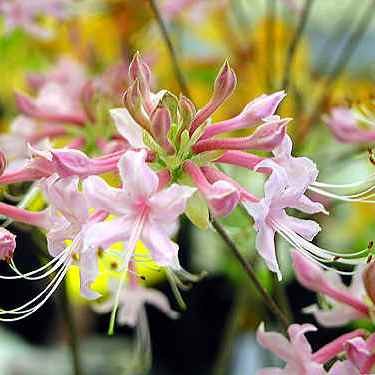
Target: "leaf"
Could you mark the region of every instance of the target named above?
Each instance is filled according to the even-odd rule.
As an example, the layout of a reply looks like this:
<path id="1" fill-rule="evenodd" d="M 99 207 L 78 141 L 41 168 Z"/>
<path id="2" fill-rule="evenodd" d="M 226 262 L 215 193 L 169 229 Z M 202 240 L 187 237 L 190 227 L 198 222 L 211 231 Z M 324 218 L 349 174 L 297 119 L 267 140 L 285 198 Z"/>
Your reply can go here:
<path id="1" fill-rule="evenodd" d="M 192 223 L 200 229 L 204 230 L 208 228 L 209 224 L 209 212 L 207 204 L 203 197 L 198 190 L 188 201 L 187 206 L 185 213 Z"/>

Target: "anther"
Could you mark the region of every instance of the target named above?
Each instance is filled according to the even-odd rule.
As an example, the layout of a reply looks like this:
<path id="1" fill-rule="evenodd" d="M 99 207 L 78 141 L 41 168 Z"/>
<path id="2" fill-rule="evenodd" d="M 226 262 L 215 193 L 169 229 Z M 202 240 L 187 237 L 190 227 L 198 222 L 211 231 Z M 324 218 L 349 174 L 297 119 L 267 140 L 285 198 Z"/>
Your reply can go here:
<path id="1" fill-rule="evenodd" d="M 104 249 L 100 247 L 97 249 L 97 256 L 100 258 L 102 258 L 104 254 Z"/>
<path id="2" fill-rule="evenodd" d="M 114 261 L 110 263 L 110 267 L 113 271 L 114 270 L 118 268 L 118 263 Z"/>
<path id="3" fill-rule="evenodd" d="M 72 255 L 72 259 L 75 261 L 79 261 L 80 258 L 78 253 L 73 253 Z"/>

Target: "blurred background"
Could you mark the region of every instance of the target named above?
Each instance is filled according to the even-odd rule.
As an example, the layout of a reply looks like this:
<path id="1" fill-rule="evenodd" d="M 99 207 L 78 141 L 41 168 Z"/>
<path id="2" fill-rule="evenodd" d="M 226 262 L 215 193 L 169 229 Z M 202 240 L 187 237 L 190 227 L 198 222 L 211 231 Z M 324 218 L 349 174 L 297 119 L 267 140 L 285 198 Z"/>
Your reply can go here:
<path id="1" fill-rule="evenodd" d="M 238 86 L 233 95 L 213 117 L 218 120 L 236 115 L 255 96 L 283 89 L 287 90 L 288 96 L 278 111 L 280 115 L 293 118 L 288 130 L 295 142 L 295 154 L 312 157 L 320 170 L 320 180 L 330 182 L 349 182 L 374 172 L 367 158 L 367 144 L 341 144 L 331 133 L 322 118 L 335 105 L 363 105 L 373 111 L 375 71 L 375 26 L 373 1 L 340 0 L 155 0 L 175 48 L 191 97 L 199 108 L 210 98 L 213 80 L 226 57 L 238 76 Z M 255 331 L 260 321 L 268 321 L 268 327 L 277 329 L 278 325 L 236 261 L 218 236 L 211 230 L 200 231 L 183 219 L 177 238 L 182 266 L 192 272 L 207 271 L 207 276 L 183 294 L 187 307 L 178 320 L 172 321 L 152 307 L 147 308 L 152 343 L 153 365 L 150 374 L 160 375 L 195 374 L 236 375 L 253 374 L 260 368 L 276 362 L 255 342 Z M 30 92 L 28 75 L 49 69 L 63 56 L 81 63 L 88 77 L 95 77 L 120 64 L 127 66 L 133 54 L 139 50 L 152 68 L 155 88 L 166 88 L 176 93 L 180 91 L 164 39 L 149 2 L 145 0 L 73 0 L 70 16 L 62 20 L 46 15 L 37 20 L 52 34 L 50 38 L 37 38 L 20 27 L 7 31 L 4 25 L 0 38 L 0 129 L 5 134 L 17 113 L 14 91 Z M 69 300 L 80 339 L 80 348 L 85 375 L 137 374 L 126 369 L 126 365 L 134 355 L 134 331 L 118 327 L 114 337 L 107 336 L 109 315 L 97 315 L 79 295 L 76 270 L 72 269 L 67 280 L 67 285 L 41 309 L 26 320 L 0 325 L 0 375 L 31 374 L 72 374 L 68 328 L 64 312 L 64 301 Z M 296 283 L 290 264 L 289 246 L 279 238 L 278 245 L 284 279 L 279 284 L 256 254 L 251 220 L 238 209 L 223 221 L 231 235 L 254 265 L 262 282 L 295 322 L 315 322 L 312 317 L 301 312 L 302 308 L 314 302 L 317 297 Z M 372 205 L 327 203 L 331 213 L 328 217 L 315 217 L 325 229 L 317 238 L 318 244 L 335 249 L 362 249 L 374 238 L 375 210 Z M 16 264 L 23 270 L 34 269 L 39 263 L 43 236 L 31 227 L 11 224 L 10 229 L 17 234 Z M 8 282 L 1 280 L 1 307 L 16 306 L 39 291 L 43 285 L 26 281 Z M 263 179 L 254 173 L 228 167 L 230 174 L 260 196 Z M 163 291 L 178 310 L 168 283 L 163 276 L 155 272 L 147 271 L 145 283 Z M 322 329 L 318 342 L 311 334 L 312 347 L 317 348 L 347 329 Z M 17 184 L 2 192 L 3 200 L 13 202 L 27 190 L 28 184 Z M 292 61 L 288 63 L 288 54 L 295 38 L 299 39 Z M 7 263 L 0 264 L 0 273 L 7 273 Z M 122 88 L 119 81 L 119 92 L 126 88 L 126 77 Z"/>

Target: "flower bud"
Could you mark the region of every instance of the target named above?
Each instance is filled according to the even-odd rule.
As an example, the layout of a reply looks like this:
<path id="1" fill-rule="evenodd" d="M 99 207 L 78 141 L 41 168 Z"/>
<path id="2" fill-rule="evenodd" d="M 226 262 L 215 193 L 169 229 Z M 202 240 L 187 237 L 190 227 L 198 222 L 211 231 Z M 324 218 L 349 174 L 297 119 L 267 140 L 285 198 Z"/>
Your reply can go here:
<path id="1" fill-rule="evenodd" d="M 168 133 L 172 123 L 171 116 L 169 111 L 166 107 L 159 105 L 151 115 L 151 131 L 154 138 L 158 143 L 160 145 L 170 154 L 171 154 L 175 151 L 174 148 L 169 141 L 168 137 Z"/>
<path id="2" fill-rule="evenodd" d="M 200 110 L 199 110 L 192 123 L 190 131 L 191 135 L 196 129 L 196 128 L 209 118 L 210 115 L 215 112 L 218 107 L 231 95 L 236 85 L 237 80 L 234 71 L 230 67 L 228 61 L 225 61 L 219 72 L 214 84 L 214 89 L 213 94 L 209 102 Z"/>
<path id="3" fill-rule="evenodd" d="M 374 304 L 375 302 L 375 262 L 371 262 L 366 268 L 363 273 L 362 276 L 364 286 L 368 296 Z"/>
<path id="4" fill-rule="evenodd" d="M 137 51 L 132 60 L 129 66 L 129 78 L 130 82 L 134 82 L 137 78 L 138 79 L 140 83 L 146 87 L 149 87 L 151 82 L 151 72 L 149 67 L 142 58 L 139 52 Z"/>
<path id="5" fill-rule="evenodd" d="M 16 239 L 15 241 L 16 236 L 3 227 L 0 227 L 0 260 L 3 260 L 8 261 L 12 258 L 14 251 L 16 247 Z"/>
<path id="6" fill-rule="evenodd" d="M 0 177 L 3 174 L 7 166 L 7 161 L 5 153 L 1 150 L 0 151 Z"/>
<path id="7" fill-rule="evenodd" d="M 262 95 L 256 98 L 247 104 L 239 116 L 243 120 L 250 122 L 260 122 L 261 120 L 274 115 L 277 108 L 280 103 L 286 95 L 284 90 L 268 95 Z"/>
<path id="8" fill-rule="evenodd" d="M 189 129 L 190 126 L 193 119 L 196 114 L 196 110 L 195 106 L 192 101 L 182 94 L 179 99 L 179 110 L 181 121 L 182 122 L 181 129 Z"/>

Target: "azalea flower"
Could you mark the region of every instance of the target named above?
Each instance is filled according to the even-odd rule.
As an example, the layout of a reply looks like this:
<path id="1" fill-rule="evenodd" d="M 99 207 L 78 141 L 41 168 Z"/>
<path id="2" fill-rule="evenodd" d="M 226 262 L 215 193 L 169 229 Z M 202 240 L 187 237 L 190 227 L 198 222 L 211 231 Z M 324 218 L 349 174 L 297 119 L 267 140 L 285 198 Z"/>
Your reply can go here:
<path id="1" fill-rule="evenodd" d="M 276 332 L 265 332 L 263 323 L 262 322 L 257 331 L 257 340 L 263 347 L 273 352 L 281 359 L 286 362 L 286 366 L 282 369 L 278 368 L 266 368 L 258 371 L 257 375 L 324 375 L 328 374 L 323 367 L 324 364 L 333 359 L 339 354 L 345 350 L 345 346 L 350 340 L 363 337 L 366 333 L 362 330 L 355 330 L 339 337 L 330 343 L 324 346 L 313 354 L 310 344 L 304 335 L 308 332 L 317 331 L 317 328 L 311 324 L 291 324 L 288 329 L 289 341 L 282 335 Z M 335 374 L 330 371 L 330 375 Z"/>
<path id="2" fill-rule="evenodd" d="M 86 246 L 96 248 L 100 246 L 106 249 L 110 244 L 120 241 L 126 241 L 126 251 L 124 265 L 125 269 L 132 256 L 137 241 L 141 240 L 150 251 L 155 262 L 163 266 L 168 266 L 179 269 L 177 254 L 179 248 L 170 238 L 176 230 L 178 225 L 178 217 L 184 212 L 187 201 L 194 192 L 194 188 L 175 184 L 158 191 L 159 183 L 158 175 L 146 164 L 146 150 L 134 151 L 128 150 L 119 161 L 118 167 L 123 185 L 121 189 L 110 187 L 101 177 L 89 176 L 83 183 L 85 194 L 91 206 L 97 209 L 107 211 L 117 216 L 114 220 L 96 224 L 87 232 Z"/>
<path id="3" fill-rule="evenodd" d="M 285 208 L 294 208 L 303 212 L 312 213 L 322 212 L 324 209 L 320 204 L 312 201 L 303 195 L 304 191 L 302 186 L 297 188 L 289 185 L 289 179 L 287 174 L 284 169 L 271 160 L 264 160 L 257 165 L 258 168 L 271 168 L 273 172 L 264 185 L 264 198 L 257 202 L 244 201 L 243 203 L 245 208 L 254 219 L 255 223 L 254 227 L 257 232 L 256 242 L 256 246 L 260 254 L 264 259 L 270 270 L 276 273 L 280 279 L 281 275 L 277 261 L 274 241 L 275 233 L 278 232 L 291 243 L 295 242 L 299 244 L 298 250 L 305 252 L 311 251 L 312 254 L 323 257 L 328 256 L 325 252 L 314 246 L 309 243 L 320 230 L 320 226 L 314 221 L 295 218 L 286 214 Z"/>
<path id="4" fill-rule="evenodd" d="M 1 214 L 18 221 L 39 227 L 47 231 L 48 252 L 53 258 L 50 262 L 36 270 L 26 273 L 19 271 L 12 260 L 10 265 L 17 275 L 13 276 L 0 276 L 4 279 L 14 279 L 25 278 L 31 280 L 39 280 L 47 278 L 51 273 L 56 273 L 43 291 L 26 303 L 14 309 L 1 311 L 0 315 L 11 316 L 4 318 L 0 317 L 4 321 L 11 321 L 23 319 L 38 310 L 54 292 L 62 281 L 70 266 L 74 264 L 79 267 L 80 273 L 81 294 L 88 299 L 95 299 L 101 295 L 91 289 L 91 284 L 98 275 L 98 254 L 97 249 L 85 246 L 85 237 L 91 226 L 107 217 L 107 213 L 103 211 L 89 212 L 90 207 L 83 193 L 78 189 L 79 177 L 69 177 L 61 180 L 56 174 L 40 182 L 41 187 L 45 194 L 49 205 L 46 210 L 39 212 L 33 212 L 0 203 L 0 210 Z"/>
<path id="5" fill-rule="evenodd" d="M 5 30 L 9 32 L 17 28 L 21 28 L 31 35 L 38 38 L 45 39 L 49 39 L 52 35 L 50 31 L 44 28 L 39 24 L 38 19 L 41 15 L 50 15 L 60 19 L 67 18 L 67 8 L 70 4 L 72 0 L 30 0 L 26 1 L 20 0 L 2 0 L 0 4 L 0 14 L 4 15 L 5 23 Z"/>
<path id="6" fill-rule="evenodd" d="M 329 309 L 322 309 L 315 305 L 304 308 L 303 312 L 312 313 L 319 323 L 324 326 L 333 327 L 344 325 L 354 320 L 360 319 L 369 316 L 369 307 L 365 304 L 366 294 L 362 279 L 362 275 L 364 270 L 364 266 L 359 266 L 355 272 L 350 286 L 345 285 L 338 274 L 332 270 L 326 271 L 296 251 L 292 253 L 293 259 L 293 264 L 298 281 L 305 287 L 318 293 L 324 295 L 330 307 Z"/>

